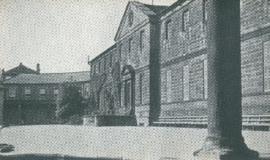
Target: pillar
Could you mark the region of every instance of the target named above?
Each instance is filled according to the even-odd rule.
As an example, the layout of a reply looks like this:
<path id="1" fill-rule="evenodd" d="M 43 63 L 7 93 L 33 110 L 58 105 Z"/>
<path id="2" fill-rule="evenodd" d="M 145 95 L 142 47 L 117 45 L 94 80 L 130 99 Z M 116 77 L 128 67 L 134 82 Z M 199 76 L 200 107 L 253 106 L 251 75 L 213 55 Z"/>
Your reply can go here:
<path id="1" fill-rule="evenodd" d="M 208 9 L 207 36 L 208 64 L 208 84 L 210 84 L 208 90 L 208 135 L 201 149 L 195 152 L 194 151 L 195 160 L 254 160 L 258 158 L 258 153 L 249 149 L 244 142 L 242 135 L 241 91 L 241 82 L 240 37 L 240 0 L 208 0 Z"/>

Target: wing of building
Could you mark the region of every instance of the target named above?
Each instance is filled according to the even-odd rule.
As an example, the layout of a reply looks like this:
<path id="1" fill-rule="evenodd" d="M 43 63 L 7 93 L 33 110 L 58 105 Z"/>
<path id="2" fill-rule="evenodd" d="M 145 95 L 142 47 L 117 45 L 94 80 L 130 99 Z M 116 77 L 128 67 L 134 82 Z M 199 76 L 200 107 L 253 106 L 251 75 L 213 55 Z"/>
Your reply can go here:
<path id="1" fill-rule="evenodd" d="M 208 11 L 207 4 L 207 0 L 180 0 L 169 6 L 159 6 L 143 4 L 139 2 L 132 1 L 128 3 L 115 37 L 115 44 L 95 58 L 90 61 L 91 69 L 91 74 L 93 77 L 105 74 L 106 78 L 100 92 L 99 107 L 99 111 L 104 114 L 125 115 L 134 115 L 138 125 L 147 125 L 155 122 L 166 123 L 174 123 L 184 117 L 207 116 L 207 87 L 212 84 L 207 84 L 207 69 L 206 24 L 211 20 L 207 18 Z M 242 41 L 241 45 L 242 71 L 242 96 L 243 114 L 248 115 L 259 115 L 270 114 L 270 98 L 269 96 L 270 86 L 270 4 L 268 0 L 241 0 L 241 35 Z M 116 97 L 113 103 L 113 108 L 108 101 L 106 95 L 108 91 Z"/>
<path id="2" fill-rule="evenodd" d="M 4 105 L 4 119 L 5 123 L 10 125 L 17 124 L 47 124 L 56 123 L 55 113 L 57 105 L 60 103 L 63 95 L 64 88 L 64 84 L 68 83 L 69 84 L 76 85 L 79 87 L 83 97 L 88 99 L 89 95 L 90 71 L 85 71 L 83 72 L 78 72 L 56 73 L 38 73 L 30 74 L 22 73 L 15 76 L 4 81 L 3 84 L 5 88 Z"/>

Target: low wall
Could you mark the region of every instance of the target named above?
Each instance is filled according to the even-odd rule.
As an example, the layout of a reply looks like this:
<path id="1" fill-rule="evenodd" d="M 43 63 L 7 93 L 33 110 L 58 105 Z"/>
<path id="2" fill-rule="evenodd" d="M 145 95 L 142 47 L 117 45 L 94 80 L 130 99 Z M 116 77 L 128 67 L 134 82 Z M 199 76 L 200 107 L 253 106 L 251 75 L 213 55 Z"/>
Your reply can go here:
<path id="1" fill-rule="evenodd" d="M 193 160 L 193 152 L 201 147 L 205 139 L 207 129 L 156 127 L 102 127 L 80 126 L 56 125 L 54 126 L 22 126 L 5 128 L 1 130 L 0 142 L 15 145 L 15 152 L 10 154 L 30 154 L 34 153 L 45 154 L 58 154 L 82 157 L 101 157 L 120 158 L 134 160 L 166 160 L 164 159 Z M 258 151 L 261 153 L 269 153 L 270 143 L 270 131 L 242 131 L 246 142 L 249 147 Z"/>

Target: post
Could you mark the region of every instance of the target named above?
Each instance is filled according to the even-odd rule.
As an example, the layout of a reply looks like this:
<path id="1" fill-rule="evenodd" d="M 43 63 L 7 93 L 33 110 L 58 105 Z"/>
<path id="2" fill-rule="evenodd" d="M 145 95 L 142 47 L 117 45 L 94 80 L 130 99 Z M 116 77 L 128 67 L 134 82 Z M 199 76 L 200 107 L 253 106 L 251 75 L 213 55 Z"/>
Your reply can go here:
<path id="1" fill-rule="evenodd" d="M 195 159 L 200 160 L 254 160 L 258 158 L 258 153 L 249 149 L 244 142 L 241 131 L 242 131 L 241 106 L 241 71 L 240 38 L 240 0 L 208 0 L 209 14 L 207 25 L 207 39 L 208 61 L 208 84 L 210 84 L 208 90 L 208 135 L 202 148 L 194 153 Z"/>

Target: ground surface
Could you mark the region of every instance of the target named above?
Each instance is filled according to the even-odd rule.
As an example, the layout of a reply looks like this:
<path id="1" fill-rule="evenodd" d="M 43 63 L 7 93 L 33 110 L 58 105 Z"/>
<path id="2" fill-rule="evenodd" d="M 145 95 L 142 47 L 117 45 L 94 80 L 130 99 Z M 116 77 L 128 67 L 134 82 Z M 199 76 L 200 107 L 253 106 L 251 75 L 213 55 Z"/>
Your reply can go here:
<path id="1" fill-rule="evenodd" d="M 130 159 L 134 160 L 139 159 L 147 160 L 166 159 L 171 159 L 176 158 L 180 160 L 188 160 L 193 159 L 192 153 L 201 147 L 206 135 L 206 129 L 200 129 L 176 128 L 154 127 L 102 127 L 72 126 L 61 125 L 55 126 L 21 126 L 4 128 L 0 132 L 0 143 L 5 143 L 15 145 L 15 151 L 7 154 L 27 154 L 31 153 L 46 154 L 60 154 L 83 157 L 105 157 Z M 270 131 L 242 131 L 247 144 L 250 148 L 259 151 L 263 156 L 270 153 Z"/>

